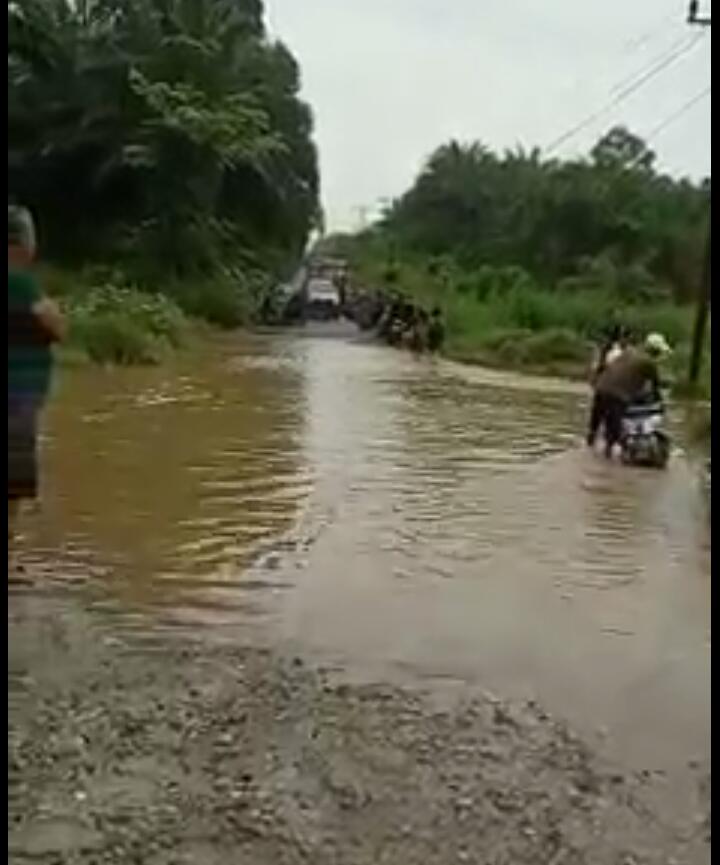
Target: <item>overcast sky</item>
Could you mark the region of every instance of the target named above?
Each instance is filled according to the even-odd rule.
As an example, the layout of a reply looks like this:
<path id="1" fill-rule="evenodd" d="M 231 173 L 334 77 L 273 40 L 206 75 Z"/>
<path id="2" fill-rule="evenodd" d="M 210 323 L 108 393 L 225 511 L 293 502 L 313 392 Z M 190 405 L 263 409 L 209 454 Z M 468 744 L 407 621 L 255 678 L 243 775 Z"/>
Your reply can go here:
<path id="1" fill-rule="evenodd" d="M 609 102 L 616 84 L 628 83 L 694 38 L 700 42 L 560 147 L 562 156 L 585 152 L 610 125 L 621 122 L 645 137 L 710 85 L 710 32 L 685 24 L 686 0 L 485 0 L 266 0 L 269 33 L 287 43 L 301 64 L 304 97 L 313 105 L 321 164 L 323 197 L 329 229 L 357 228 L 363 207 L 371 213 L 381 199 L 396 196 L 409 186 L 426 156 L 451 136 L 463 140 L 478 139 L 496 149 L 547 144 Z M 704 98 L 650 139 L 663 169 L 697 178 L 710 172 L 710 98 Z M 703 11 L 710 12 L 710 0 L 700 0 Z"/>

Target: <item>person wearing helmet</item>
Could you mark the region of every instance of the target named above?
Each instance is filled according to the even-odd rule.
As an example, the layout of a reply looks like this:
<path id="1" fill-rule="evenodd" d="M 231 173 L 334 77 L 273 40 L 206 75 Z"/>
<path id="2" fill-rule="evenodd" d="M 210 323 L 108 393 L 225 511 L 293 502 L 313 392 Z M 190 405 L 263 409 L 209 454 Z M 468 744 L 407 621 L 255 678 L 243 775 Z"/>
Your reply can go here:
<path id="1" fill-rule="evenodd" d="M 594 400 L 587 442 L 592 447 L 600 427 L 604 427 L 606 456 L 611 458 L 614 447 L 621 438 L 623 416 L 629 404 L 641 400 L 660 400 L 660 378 L 658 362 L 672 351 L 667 341 L 660 333 L 651 333 L 646 337 L 642 350 L 627 348 L 599 374 L 596 383 Z"/>

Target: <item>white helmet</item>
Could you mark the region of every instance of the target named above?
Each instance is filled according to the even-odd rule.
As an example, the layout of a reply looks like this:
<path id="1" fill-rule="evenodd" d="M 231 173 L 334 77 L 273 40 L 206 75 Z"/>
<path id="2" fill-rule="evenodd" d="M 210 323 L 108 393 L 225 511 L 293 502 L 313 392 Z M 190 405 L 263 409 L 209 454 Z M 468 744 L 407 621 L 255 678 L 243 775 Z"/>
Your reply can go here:
<path id="1" fill-rule="evenodd" d="M 649 353 L 657 355 L 669 355 L 672 351 L 671 347 L 663 335 L 654 331 L 648 335 L 645 340 L 645 348 Z"/>

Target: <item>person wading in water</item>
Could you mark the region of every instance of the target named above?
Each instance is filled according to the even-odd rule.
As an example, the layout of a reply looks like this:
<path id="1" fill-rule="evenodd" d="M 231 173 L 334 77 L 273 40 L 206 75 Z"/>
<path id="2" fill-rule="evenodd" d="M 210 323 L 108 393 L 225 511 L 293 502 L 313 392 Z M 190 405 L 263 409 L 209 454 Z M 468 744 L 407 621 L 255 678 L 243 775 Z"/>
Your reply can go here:
<path id="1" fill-rule="evenodd" d="M 48 395 L 53 367 L 52 345 L 64 336 L 64 320 L 56 304 L 42 294 L 32 268 L 36 250 L 34 224 L 28 210 L 10 205 L 8 211 L 8 543 L 14 535 L 21 501 L 37 497 L 38 486 L 37 441 L 39 415 Z"/>
<path id="2" fill-rule="evenodd" d="M 646 339 L 642 350 L 627 348 L 600 373 L 596 381 L 587 439 L 588 446 L 593 446 L 601 426 L 605 429 L 605 455 L 610 459 L 614 447 L 621 439 L 623 417 L 628 406 L 638 400 L 661 400 L 659 361 L 671 352 L 670 346 L 661 334 L 652 333 Z"/>

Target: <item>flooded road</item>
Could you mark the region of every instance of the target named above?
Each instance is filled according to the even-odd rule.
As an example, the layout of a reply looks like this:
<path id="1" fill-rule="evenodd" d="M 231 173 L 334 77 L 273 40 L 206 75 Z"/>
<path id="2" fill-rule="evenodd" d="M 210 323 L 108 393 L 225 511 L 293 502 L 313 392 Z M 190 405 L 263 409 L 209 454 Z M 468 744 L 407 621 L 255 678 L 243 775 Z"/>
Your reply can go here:
<path id="1" fill-rule="evenodd" d="M 203 626 L 226 639 L 245 640 L 250 626 L 367 678 L 390 677 L 468 683 L 512 696 L 535 697 L 591 734 L 601 732 L 625 762 L 673 770 L 689 760 L 710 758 L 710 528 L 692 465 L 676 454 L 667 473 L 627 470 L 591 456 L 581 445 L 587 397 L 583 387 L 473 369 L 411 356 L 350 338 L 277 334 L 270 336 L 227 339 L 165 369 L 67 373 L 48 418 L 47 481 L 44 508 L 27 522 L 28 543 L 39 563 L 53 561 L 51 580 L 81 582 L 115 608 L 147 612 L 146 622 Z"/>

